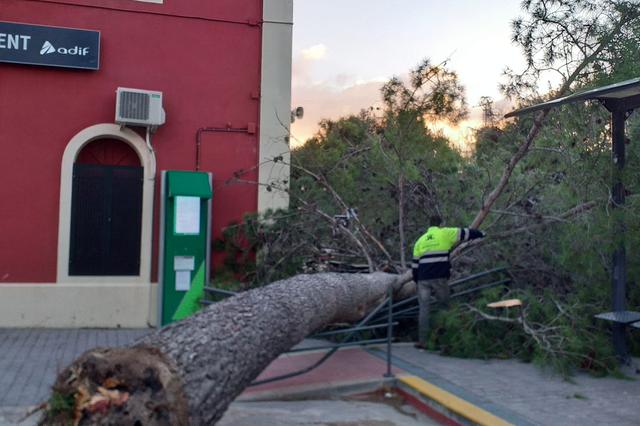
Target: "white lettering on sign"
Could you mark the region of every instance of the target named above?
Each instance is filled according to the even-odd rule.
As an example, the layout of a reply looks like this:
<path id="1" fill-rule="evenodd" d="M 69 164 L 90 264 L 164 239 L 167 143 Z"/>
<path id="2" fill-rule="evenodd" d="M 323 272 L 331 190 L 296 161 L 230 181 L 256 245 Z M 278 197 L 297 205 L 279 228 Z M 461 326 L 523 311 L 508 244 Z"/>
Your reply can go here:
<path id="1" fill-rule="evenodd" d="M 32 36 L 30 36 L 15 34 L 0 33 L 0 49 L 19 50 L 28 50 L 28 43 Z"/>
<path id="2" fill-rule="evenodd" d="M 49 41 L 45 41 L 40 51 L 40 55 L 45 55 L 58 52 L 57 53 L 65 55 L 73 55 L 86 56 L 89 52 L 89 47 L 84 47 L 74 46 L 73 48 L 69 48 L 61 47 L 56 49 Z"/>

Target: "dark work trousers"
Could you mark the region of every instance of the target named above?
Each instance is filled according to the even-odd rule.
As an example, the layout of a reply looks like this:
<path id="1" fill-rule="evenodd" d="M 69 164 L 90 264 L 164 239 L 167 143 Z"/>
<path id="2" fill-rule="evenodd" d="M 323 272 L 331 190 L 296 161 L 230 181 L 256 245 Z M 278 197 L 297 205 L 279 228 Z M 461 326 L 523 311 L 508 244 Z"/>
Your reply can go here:
<path id="1" fill-rule="evenodd" d="M 417 282 L 417 293 L 419 304 L 418 329 L 418 344 L 423 347 L 426 347 L 427 337 L 429 329 L 430 304 L 431 300 L 431 295 L 435 292 L 440 301 L 446 293 L 448 297 L 448 279 L 444 278 L 436 279 L 420 281 Z"/>

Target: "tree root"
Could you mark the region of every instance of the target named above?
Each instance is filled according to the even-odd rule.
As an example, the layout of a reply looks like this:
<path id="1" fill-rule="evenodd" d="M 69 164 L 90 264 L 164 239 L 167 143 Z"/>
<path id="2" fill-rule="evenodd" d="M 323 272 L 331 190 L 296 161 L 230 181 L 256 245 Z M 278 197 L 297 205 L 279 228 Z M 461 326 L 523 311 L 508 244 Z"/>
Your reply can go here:
<path id="1" fill-rule="evenodd" d="M 54 384 L 52 395 L 39 424 L 44 425 L 84 425 L 88 424 L 103 425 L 189 425 L 188 406 L 181 380 L 167 359 L 159 350 L 150 347 L 138 346 L 131 348 L 97 348 L 86 352 L 61 373 Z"/>

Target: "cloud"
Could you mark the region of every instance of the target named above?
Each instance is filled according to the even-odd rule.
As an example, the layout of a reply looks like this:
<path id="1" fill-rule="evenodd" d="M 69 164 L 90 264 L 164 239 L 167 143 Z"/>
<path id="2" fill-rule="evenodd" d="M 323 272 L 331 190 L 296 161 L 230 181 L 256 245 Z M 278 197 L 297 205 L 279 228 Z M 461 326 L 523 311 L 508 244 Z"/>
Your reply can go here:
<path id="1" fill-rule="evenodd" d="M 292 86 L 303 85 L 310 85 L 314 84 L 312 76 L 313 74 L 314 62 L 321 60 L 327 55 L 327 47 L 323 44 L 318 44 L 305 49 L 303 49 L 294 56 L 292 64 Z"/>
<path id="2" fill-rule="evenodd" d="M 291 127 L 292 145 L 294 147 L 302 144 L 319 130 L 318 123 L 324 119 L 336 119 L 358 113 L 363 109 L 381 107 L 382 102 L 380 92 L 381 87 L 388 79 L 381 77 L 376 77 L 364 80 L 355 75 L 349 74 L 338 74 L 326 81 L 320 82 L 313 82 L 309 74 L 309 68 L 301 65 L 308 62 L 302 59 L 294 62 L 294 83 L 292 89 L 292 108 L 303 106 L 305 111 L 304 118 L 294 122 Z M 474 130 L 482 126 L 483 118 L 482 109 L 478 106 L 470 106 L 469 116 L 456 125 L 444 122 L 440 123 L 433 123 L 431 127 L 433 131 L 440 132 L 449 139 L 463 151 L 467 151 L 472 143 Z M 512 110 L 511 103 L 505 99 L 499 99 L 494 102 L 494 110 L 500 119 L 505 112 Z M 408 75 L 401 75 L 399 79 L 406 81 Z"/>
<path id="3" fill-rule="evenodd" d="M 324 119 L 334 119 L 358 113 L 363 109 L 379 106 L 381 102 L 380 89 L 383 83 L 379 81 L 368 81 L 342 88 L 336 87 L 333 82 L 311 85 L 294 86 L 292 96 L 292 107 L 303 106 L 306 112 L 303 119 L 295 121 L 292 126 L 292 146 L 300 145 L 317 132 L 319 122 Z"/>
<path id="4" fill-rule="evenodd" d="M 300 145 L 315 134 L 319 128 L 318 123 L 324 119 L 337 119 L 347 116 L 357 114 L 364 109 L 382 107 L 381 88 L 390 78 L 379 76 L 364 79 L 357 75 L 340 73 L 325 81 L 319 82 L 313 82 L 309 76 L 307 67 L 301 66 L 300 62 L 310 63 L 301 59 L 294 62 L 294 83 L 292 87 L 292 107 L 303 106 L 305 110 L 304 118 L 296 121 L 291 125 L 292 139 L 292 146 Z M 408 79 L 407 74 L 398 77 L 404 81 Z"/>
<path id="5" fill-rule="evenodd" d="M 302 50 L 293 58 L 292 67 L 292 109 L 301 106 L 305 109 L 304 118 L 295 122 L 292 126 L 292 146 L 300 145 L 318 131 L 318 123 L 324 119 L 335 119 L 357 113 L 361 110 L 380 103 L 380 88 L 388 79 L 380 77 L 365 80 L 354 74 L 342 73 L 320 80 L 314 78 L 314 68 L 317 62 L 326 56 L 328 49 L 324 44 L 318 44 Z"/>
<path id="6" fill-rule="evenodd" d="M 302 54 L 304 59 L 309 60 L 319 60 L 325 57 L 327 53 L 327 47 L 323 44 L 318 44 L 302 50 Z"/>
<path id="7" fill-rule="evenodd" d="M 298 57 L 293 59 L 292 66 L 292 87 L 301 86 L 312 85 L 312 69 L 311 62 L 302 58 Z"/>

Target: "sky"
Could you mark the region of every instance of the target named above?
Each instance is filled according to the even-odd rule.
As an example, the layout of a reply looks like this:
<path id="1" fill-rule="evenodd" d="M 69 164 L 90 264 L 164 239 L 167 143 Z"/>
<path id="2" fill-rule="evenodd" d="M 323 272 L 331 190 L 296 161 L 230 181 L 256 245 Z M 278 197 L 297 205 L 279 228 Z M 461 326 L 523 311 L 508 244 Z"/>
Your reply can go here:
<path id="1" fill-rule="evenodd" d="M 335 119 L 379 103 L 379 87 L 393 76 L 405 76 L 426 57 L 436 64 L 450 57 L 449 67 L 458 73 L 461 83 L 465 86 L 467 101 L 470 107 L 477 106 L 481 96 L 491 96 L 497 101 L 502 98 L 497 85 L 503 80 L 502 73 L 506 65 L 518 70 L 523 67 L 520 51 L 511 42 L 511 22 L 521 14 L 520 0 L 294 0 L 292 107 L 302 106 L 306 114 L 292 125 L 292 145 L 296 146 L 315 134 L 321 119 Z M 444 133 L 454 138 L 464 139 L 470 128 L 479 125 L 481 117 L 479 107 L 471 110 L 470 118 L 455 129 L 441 126 Z"/>

